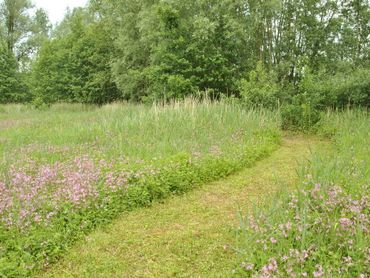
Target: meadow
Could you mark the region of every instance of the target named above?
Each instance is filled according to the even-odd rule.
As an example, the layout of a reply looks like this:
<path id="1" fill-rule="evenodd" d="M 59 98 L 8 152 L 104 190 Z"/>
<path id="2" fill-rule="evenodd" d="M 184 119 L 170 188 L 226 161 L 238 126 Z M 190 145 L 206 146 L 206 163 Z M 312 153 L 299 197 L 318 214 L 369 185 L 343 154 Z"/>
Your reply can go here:
<path id="1" fill-rule="evenodd" d="M 366 110 L 352 110 L 322 113 L 319 122 L 307 131 L 310 135 L 283 132 L 280 110 L 247 109 L 240 104 L 231 102 L 188 99 L 167 104 L 144 105 L 123 103 L 100 106 L 73 104 L 58 104 L 42 111 L 25 105 L 0 105 L 0 277 L 27 277 L 37 275 L 49 277 L 94 276 L 109 277 L 123 275 L 144 276 L 183 275 L 187 276 L 296 277 L 368 277 L 370 256 L 369 183 L 370 179 L 369 116 Z M 193 220 L 198 223 L 195 231 L 189 234 L 176 228 Z M 231 219 L 237 219 L 238 208 L 242 208 L 239 227 L 233 227 L 229 215 L 235 213 Z M 163 239 L 151 233 L 157 231 L 159 223 L 162 227 L 174 223 L 165 230 Z M 170 233 L 175 251 L 168 251 L 166 233 Z M 157 265 L 152 263 L 152 255 L 159 253 L 163 254 Z M 146 242 L 141 251 L 129 246 L 141 244 Z M 116 254 L 112 250 L 125 249 L 123 254 Z M 306 158 L 307 149 L 316 146 Z M 190 269 L 187 263 L 199 265 Z M 201 258 L 193 255 L 205 252 Z M 193 233 L 203 235 L 194 238 Z M 226 247 L 220 251 L 222 243 Z"/>
<path id="2" fill-rule="evenodd" d="M 124 211 L 145 206 L 174 194 L 180 194 L 200 185 L 226 176 L 263 158 L 278 148 L 281 136 L 279 113 L 260 110 L 246 110 L 236 104 L 217 102 L 188 100 L 184 102 L 174 102 L 168 105 L 150 105 L 113 104 L 100 107 L 77 105 L 56 105 L 44 112 L 22 105 L 8 105 L 0 107 L 0 193 L 0 275 L 6 277 L 28 276 L 54 262 L 65 250 L 91 230 L 108 223 Z"/>
<path id="3" fill-rule="evenodd" d="M 0 0 L 0 277 L 265 277 L 370 277 L 369 215 L 370 129 L 368 109 L 370 104 L 370 0 L 265 0 L 188 0 L 100 0 L 58 1 L 60 17 L 43 0 Z"/>
<path id="4" fill-rule="evenodd" d="M 241 262 L 237 273 L 243 276 L 264 277 L 368 277 L 370 270 L 369 260 L 370 256 L 370 221 L 369 217 L 370 209 L 369 189 L 370 183 L 370 139 L 369 117 L 366 111 L 348 111 L 340 113 L 331 112 L 324 115 L 315 130 L 318 136 L 330 138 L 331 142 L 330 148 L 312 153 L 310 160 L 298 168 L 299 182 L 293 192 L 281 191 L 272 200 L 268 199 L 263 207 L 257 206 L 246 215 L 242 215 L 241 221 L 238 250 Z"/>

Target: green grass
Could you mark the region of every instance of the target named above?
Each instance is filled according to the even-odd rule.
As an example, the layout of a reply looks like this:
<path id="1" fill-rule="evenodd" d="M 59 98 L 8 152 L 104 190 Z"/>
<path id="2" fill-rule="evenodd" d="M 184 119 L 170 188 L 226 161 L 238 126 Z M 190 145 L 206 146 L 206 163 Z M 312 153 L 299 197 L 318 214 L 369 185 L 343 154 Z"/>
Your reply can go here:
<path id="1" fill-rule="evenodd" d="M 74 177 L 80 175 L 95 182 L 83 189 L 98 191 L 98 195 L 81 204 L 56 199 L 55 217 L 48 223 L 33 221 L 28 227 L 0 225 L 0 276 L 19 277 L 34 275 L 49 277 L 217 277 L 265 275 L 290 276 L 358 276 L 368 273 L 367 261 L 370 240 L 368 232 L 370 161 L 368 113 L 361 111 L 325 114 L 316 127 L 317 135 L 332 141 L 331 145 L 318 141 L 318 137 L 286 135 L 280 149 L 280 118 L 278 114 L 261 110 L 247 111 L 234 104 L 188 101 L 154 106 L 115 104 L 101 107 L 72 105 L 59 105 L 45 111 L 38 111 L 19 105 L 0 107 L 0 152 L 3 158 L 0 163 L 0 190 L 12 190 L 16 196 L 18 190 L 12 183 L 14 172 L 27 177 L 38 186 L 37 170 L 46 169 L 57 162 L 60 168 L 59 174 Z M 56 187 L 53 180 L 43 184 L 39 203 L 31 203 L 37 208 L 36 217 L 44 217 L 51 209 L 42 202 L 53 194 Z M 110 191 L 104 174 L 110 174 L 119 179 L 123 175 L 129 177 L 121 189 Z M 87 158 L 85 168 L 73 160 L 81 156 Z M 20 215 L 21 201 L 9 215 Z M 240 224 L 236 215 L 239 210 L 242 216 Z M 69 188 L 58 180 L 58 186 Z"/>
<path id="2" fill-rule="evenodd" d="M 236 153 L 241 146 L 248 144 L 248 140 L 256 140 L 258 133 L 263 134 L 271 131 L 277 133 L 279 126 L 279 116 L 275 113 L 264 111 L 246 111 L 235 105 L 206 102 L 198 103 L 193 100 L 188 100 L 183 103 L 176 103 L 163 107 L 159 105 L 148 106 L 125 104 L 114 104 L 101 107 L 74 105 L 57 105 L 46 111 L 38 111 L 17 105 L 0 107 L 0 127 L 1 131 L 0 140 L 1 144 L 0 153 L 0 170 L 5 165 L 17 161 L 22 161 L 25 157 L 45 163 L 57 160 L 65 160 L 80 154 L 89 154 L 97 158 L 114 159 L 126 157 L 132 160 L 150 160 L 163 158 L 183 152 L 192 153 L 207 154 L 213 149 L 217 149 L 226 154 Z"/>
<path id="3" fill-rule="evenodd" d="M 294 186 L 297 181 L 296 168 L 310 156 L 310 152 L 322 143 L 315 138 L 306 136 L 286 136 L 283 141 L 282 146 L 269 157 L 259 162 L 253 167 L 244 169 L 236 174 L 224 179 L 211 183 L 180 196 L 173 197 L 162 203 L 156 203 L 152 207 L 140 209 L 125 214 L 108 226 L 98 230 L 89 235 L 68 252 L 62 260 L 39 275 L 41 277 L 231 277 L 236 264 L 234 247 L 236 243 L 235 231 L 238 224 L 237 211 L 246 211 L 257 202 L 261 204 L 264 195 L 272 194 L 282 183 L 286 188 Z"/>
<path id="4" fill-rule="evenodd" d="M 187 192 L 205 183 L 227 176 L 244 167 L 251 166 L 258 160 L 269 155 L 278 148 L 280 140 L 280 120 L 278 114 L 261 110 L 246 111 L 236 105 L 217 102 L 187 100 L 164 106 L 156 105 L 152 106 L 121 104 L 114 104 L 101 107 L 59 105 L 45 111 L 39 111 L 23 106 L 4 106 L 0 108 L 0 152 L 2 156 L 0 163 L 0 178 L 1 202 L 5 204 L 0 220 L 0 276 L 12 277 L 29 276 L 58 259 L 61 254 L 87 233 L 110 222 L 123 212 L 151 205 L 170 196 Z"/>
<path id="5" fill-rule="evenodd" d="M 367 277 L 369 270 L 369 254 L 370 250 L 369 221 L 370 210 L 369 195 L 370 167 L 370 134 L 369 117 L 366 111 L 349 111 L 340 113 L 327 113 L 321 120 L 317 128 L 317 133 L 332 139 L 332 147 L 313 153 L 309 162 L 299 171 L 300 177 L 296 191 L 292 193 L 284 191 L 273 199 L 266 208 L 257 207 L 242 219 L 240 241 L 239 246 L 241 262 L 238 274 L 249 277 L 255 276 L 310 277 Z"/>

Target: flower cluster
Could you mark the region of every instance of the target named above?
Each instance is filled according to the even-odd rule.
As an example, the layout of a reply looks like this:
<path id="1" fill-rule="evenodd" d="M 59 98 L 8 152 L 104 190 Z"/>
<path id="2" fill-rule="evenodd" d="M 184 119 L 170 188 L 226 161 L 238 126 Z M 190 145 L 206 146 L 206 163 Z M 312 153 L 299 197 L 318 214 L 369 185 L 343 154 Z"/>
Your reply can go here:
<path id="1" fill-rule="evenodd" d="M 253 240 L 244 251 L 247 257 L 241 266 L 244 272 L 254 277 L 320 277 L 348 275 L 355 275 L 352 277 L 366 277 L 370 269 L 370 220 L 369 216 L 370 200 L 367 194 L 356 198 L 338 186 L 330 186 L 326 187 L 313 183 L 309 189 L 290 194 L 287 198 L 280 201 L 273 214 L 269 211 L 250 216 L 248 219 L 244 234 L 247 240 Z M 364 187 L 364 192 L 369 192 L 368 187 Z"/>
<path id="2" fill-rule="evenodd" d="M 97 162 L 87 156 L 82 156 L 62 163 L 58 162 L 50 165 L 38 165 L 33 161 L 27 161 L 26 166 L 20 167 L 15 165 L 11 166 L 4 181 L 0 181 L 0 224 L 8 226 L 16 226 L 20 228 L 26 228 L 34 224 L 48 224 L 53 216 L 55 216 L 63 205 L 67 204 L 77 208 L 88 205 L 90 201 L 95 199 L 101 194 L 107 194 L 118 191 L 127 187 L 131 179 L 136 178 L 140 178 L 146 174 L 155 174 L 155 170 L 147 168 L 147 171 L 113 171 L 114 165 L 104 160 Z"/>

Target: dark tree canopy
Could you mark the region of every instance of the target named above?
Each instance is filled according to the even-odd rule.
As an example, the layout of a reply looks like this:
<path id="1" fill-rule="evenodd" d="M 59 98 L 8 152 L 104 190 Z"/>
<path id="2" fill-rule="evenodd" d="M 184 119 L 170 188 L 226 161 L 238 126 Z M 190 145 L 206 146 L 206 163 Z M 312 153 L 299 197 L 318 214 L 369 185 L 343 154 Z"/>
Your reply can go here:
<path id="1" fill-rule="evenodd" d="M 340 106 L 351 104 L 369 106 L 370 59 L 370 9 L 368 0 L 221 0 L 172 0 L 168 1 L 152 0 L 90 0 L 87 6 L 68 12 L 63 21 L 50 32 L 50 25 L 44 11 L 28 12 L 33 6 L 30 0 L 1 0 L 1 23 L 2 57 L 3 76 L 11 76 L 1 80 L 1 88 L 7 88 L 0 99 L 4 102 L 16 100 L 9 95 L 20 93 L 10 81 L 20 77 L 24 85 L 21 89 L 28 94 L 28 99 L 49 103 L 60 101 L 102 104 L 118 100 L 145 101 L 166 100 L 194 95 L 199 96 L 206 94 L 214 98 L 225 96 L 236 96 L 251 105 L 275 106 L 282 103 L 293 103 L 299 99 L 314 101 L 317 107 Z"/>

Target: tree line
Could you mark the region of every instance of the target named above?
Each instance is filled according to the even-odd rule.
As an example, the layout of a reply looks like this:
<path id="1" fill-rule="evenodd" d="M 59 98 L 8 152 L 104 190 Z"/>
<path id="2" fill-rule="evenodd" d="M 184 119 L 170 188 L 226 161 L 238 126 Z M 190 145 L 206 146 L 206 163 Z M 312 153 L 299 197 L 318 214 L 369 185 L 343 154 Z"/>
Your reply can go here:
<path id="1" fill-rule="evenodd" d="M 206 95 L 213 98 L 234 97 L 249 105 L 271 107 L 286 104 L 302 107 L 307 104 L 317 108 L 357 105 L 368 106 L 370 102 L 370 5 L 368 0 L 145 0 L 90 0 L 86 7 L 68 11 L 60 24 L 52 27 L 43 9 L 36 9 L 30 0 L 0 0 L 0 102 L 32 102 L 38 105 L 59 102 L 75 102 L 101 104 L 122 100 L 145 102 L 183 98 L 190 95 L 202 97 Z"/>

